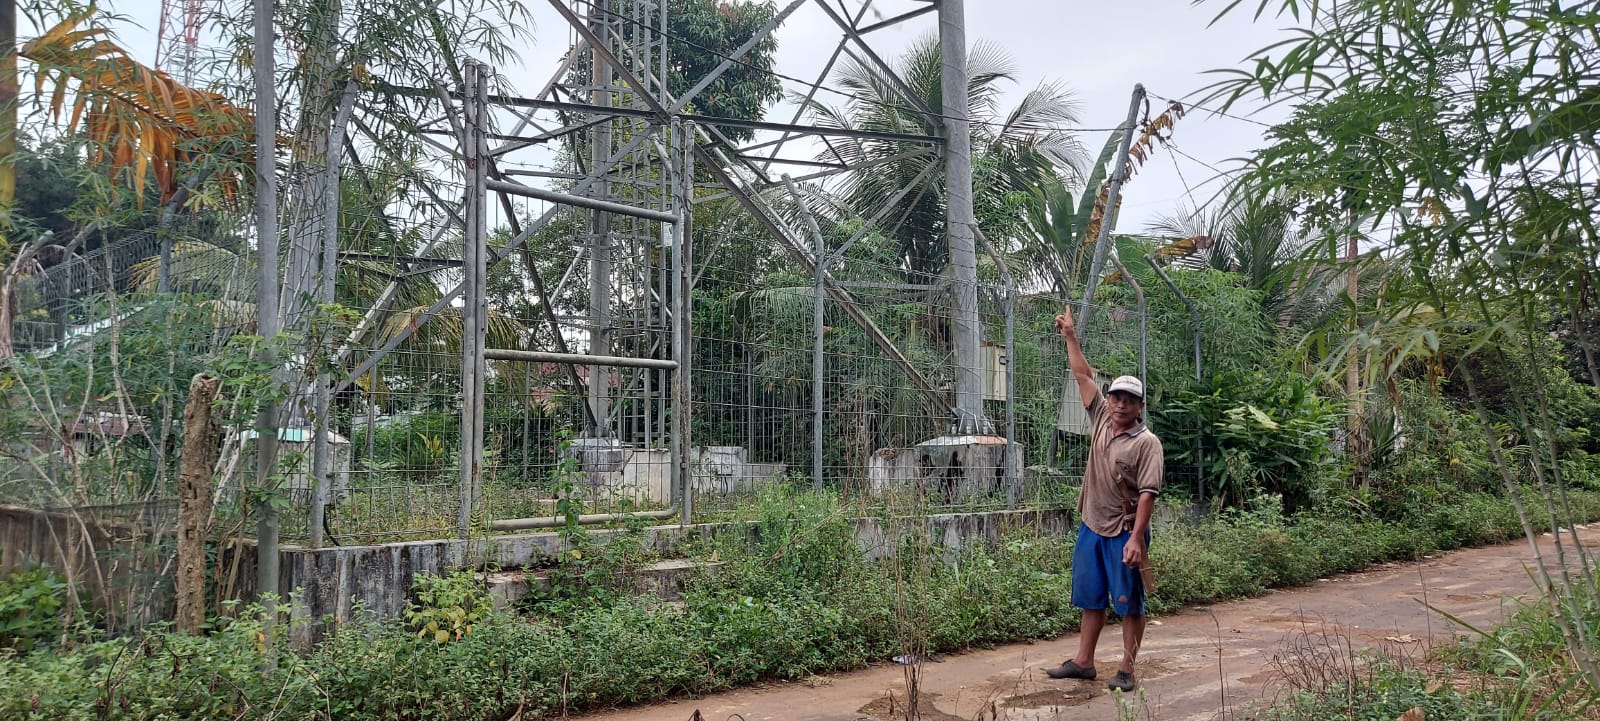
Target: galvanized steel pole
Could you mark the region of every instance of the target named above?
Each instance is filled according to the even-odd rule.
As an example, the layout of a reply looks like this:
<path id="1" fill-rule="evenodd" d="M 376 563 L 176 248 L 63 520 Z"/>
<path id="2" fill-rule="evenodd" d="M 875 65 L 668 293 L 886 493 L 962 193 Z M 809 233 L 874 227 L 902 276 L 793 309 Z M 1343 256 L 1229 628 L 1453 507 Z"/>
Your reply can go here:
<path id="1" fill-rule="evenodd" d="M 826 268 L 829 261 L 826 245 L 826 239 L 791 177 L 786 174 L 781 177 L 813 238 L 815 265 L 814 271 L 812 375 L 812 466 L 814 490 L 821 490 L 823 478 L 823 430 L 825 379 L 824 337 Z"/>
<path id="2" fill-rule="evenodd" d="M 1017 456 L 1015 372 L 1015 309 L 1017 293 L 1017 284 L 1005 258 L 980 229 L 974 226 L 974 235 L 1000 269 L 1006 292 L 1002 304 L 1005 321 L 1005 410 L 1006 429 L 1005 478 L 1007 485 L 1007 509 L 1015 509 L 1021 494 L 1020 462 Z"/>
<path id="3" fill-rule="evenodd" d="M 1194 376 L 1196 381 L 1202 380 L 1203 367 L 1201 350 L 1202 344 L 1202 322 L 1200 314 L 1193 302 L 1175 283 L 1165 271 L 1159 266 L 1151 255 L 1147 254 L 1143 257 L 1167 287 L 1175 293 L 1190 313 L 1193 332 L 1193 350 Z"/>
<path id="4" fill-rule="evenodd" d="M 1133 274 L 1121 262 L 1119 257 L 1112 260 L 1121 274 L 1126 278 L 1135 291 L 1139 317 L 1137 369 L 1138 376 L 1145 385 L 1147 401 L 1149 394 L 1149 380 L 1147 374 L 1147 304 L 1146 297 L 1141 285 Z M 1141 422 L 1148 422 L 1148 403 L 1141 412 Z"/>

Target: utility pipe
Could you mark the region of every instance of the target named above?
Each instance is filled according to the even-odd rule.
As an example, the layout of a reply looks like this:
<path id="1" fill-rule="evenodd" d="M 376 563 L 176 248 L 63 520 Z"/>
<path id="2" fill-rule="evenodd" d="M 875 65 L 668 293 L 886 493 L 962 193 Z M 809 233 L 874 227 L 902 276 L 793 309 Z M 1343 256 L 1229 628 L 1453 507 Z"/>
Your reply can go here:
<path id="1" fill-rule="evenodd" d="M 675 507 L 667 510 L 645 512 L 625 513 L 586 514 L 577 516 L 576 525 L 591 525 L 638 520 L 669 520 L 678 515 L 679 509 Z M 495 531 L 510 531 L 564 527 L 567 523 L 567 518 L 559 517 L 538 517 L 494 520 L 488 524 L 489 529 Z"/>

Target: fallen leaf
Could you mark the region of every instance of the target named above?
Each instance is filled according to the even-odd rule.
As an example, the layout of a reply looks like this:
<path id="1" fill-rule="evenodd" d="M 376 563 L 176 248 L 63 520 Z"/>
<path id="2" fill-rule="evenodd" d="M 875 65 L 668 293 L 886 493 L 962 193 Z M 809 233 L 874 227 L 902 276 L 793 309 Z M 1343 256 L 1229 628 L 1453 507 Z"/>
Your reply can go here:
<path id="1" fill-rule="evenodd" d="M 1438 692 L 1444 685 L 1443 681 L 1436 679 L 1428 683 L 1425 689 L 1425 694 L 1430 695 Z"/>

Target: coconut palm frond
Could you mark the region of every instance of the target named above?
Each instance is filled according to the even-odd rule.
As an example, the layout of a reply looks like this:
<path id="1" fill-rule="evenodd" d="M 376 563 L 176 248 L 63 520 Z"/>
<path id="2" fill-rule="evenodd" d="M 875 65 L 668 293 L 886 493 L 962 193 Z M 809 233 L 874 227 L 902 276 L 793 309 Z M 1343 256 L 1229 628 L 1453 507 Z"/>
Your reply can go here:
<path id="1" fill-rule="evenodd" d="M 768 329 L 781 334 L 783 328 L 800 327 L 808 323 L 813 309 L 814 285 L 773 287 L 736 293 L 730 299 L 734 307 L 748 314 L 744 316 L 753 322 L 754 327 Z"/>
<path id="2" fill-rule="evenodd" d="M 427 306 L 416 306 L 395 311 L 381 328 L 376 339 L 378 345 L 385 345 L 405 332 L 409 327 L 413 333 L 398 347 L 402 351 L 425 356 L 447 356 L 459 364 L 463 329 L 462 308 L 450 307 L 442 309 L 432 318 L 423 323 L 428 310 Z M 519 348 L 527 329 L 514 319 L 494 309 L 489 310 L 485 332 L 485 345 L 494 348 Z"/>
<path id="3" fill-rule="evenodd" d="M 245 258 L 226 248 L 199 240 L 187 239 L 174 243 L 171 254 L 170 276 L 172 287 L 186 292 L 203 294 L 228 300 L 254 297 L 256 282 L 253 259 Z M 142 292 L 154 292 L 159 285 L 160 257 L 152 256 L 136 263 L 130 270 L 130 277 L 135 287 Z"/>
<path id="4" fill-rule="evenodd" d="M 967 66 L 968 78 L 969 113 L 971 117 L 991 118 L 998 115 L 1003 82 L 1015 81 L 1017 68 L 1015 61 L 1003 47 L 990 41 L 981 40 L 974 43 L 968 52 Z M 927 41 L 935 48 L 935 57 L 939 57 L 937 39 L 931 35 Z M 935 87 L 940 87 L 942 68 L 931 79 Z M 933 105 L 935 109 L 942 105 Z"/>
<path id="5" fill-rule="evenodd" d="M 1081 177 L 1087 162 L 1087 151 L 1074 133 L 1066 130 L 1067 126 L 1079 122 L 1079 106 L 1072 93 L 1055 85 L 1045 84 L 1029 92 L 1007 116 L 994 136 L 994 145 L 1016 149 L 1038 154 L 1049 162 L 1039 169 L 1046 172 L 1058 169 L 1067 173 L 1072 177 Z"/>
<path id="6" fill-rule="evenodd" d="M 1000 45 L 979 41 L 968 52 L 970 131 L 972 135 L 975 209 L 993 238 L 1018 236 L 1023 223 L 1016 200 L 1049 181 L 1083 176 L 1085 153 L 1068 126 L 1076 122 L 1079 113 L 1074 98 L 1058 84 L 1044 84 L 1027 93 L 1017 107 L 1003 113 L 999 105 L 1007 82 L 1014 80 L 1015 63 Z M 940 157 L 908 153 L 921 146 L 867 139 L 833 144 L 821 157 L 858 164 L 873 163 L 871 169 L 847 175 L 840 187 L 841 196 L 857 216 L 871 216 L 888 207 L 885 235 L 899 245 L 905 272 L 922 280 L 938 274 L 947 256 L 944 179 L 932 166 L 942 164 Z M 929 135 L 941 133 L 933 120 L 918 110 L 897 85 L 874 67 L 851 60 L 842 63 L 833 80 L 853 96 L 843 107 L 829 107 L 814 101 L 807 106 L 813 121 L 830 126 Z M 914 42 L 896 63 L 901 79 L 920 102 L 934 109 L 942 107 L 942 71 L 938 38 L 926 36 Z"/>
<path id="7" fill-rule="evenodd" d="M 229 300 L 214 299 L 202 302 L 204 306 L 212 311 L 216 325 L 221 328 L 253 328 L 257 321 L 256 304 L 252 302 Z"/>

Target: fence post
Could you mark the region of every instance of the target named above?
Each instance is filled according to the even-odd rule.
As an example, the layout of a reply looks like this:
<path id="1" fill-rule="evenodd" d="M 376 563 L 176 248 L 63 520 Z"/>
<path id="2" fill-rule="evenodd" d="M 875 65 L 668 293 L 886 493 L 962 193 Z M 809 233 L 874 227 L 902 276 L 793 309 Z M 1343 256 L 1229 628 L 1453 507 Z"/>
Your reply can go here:
<path id="1" fill-rule="evenodd" d="M 692 347 L 690 286 L 692 282 L 692 230 L 690 226 L 693 179 L 693 157 L 688 149 L 693 137 L 693 128 L 686 123 L 674 120 L 669 146 L 677 155 L 678 177 L 673 189 L 675 209 L 680 216 L 672 229 L 672 301 L 675 309 L 672 314 L 673 360 L 677 362 L 672 381 L 672 444 L 680 507 L 680 525 L 691 525 L 693 511 L 692 440 L 690 415 L 692 411 L 691 385 Z"/>
<path id="2" fill-rule="evenodd" d="M 460 505 L 457 521 L 457 535 L 464 540 L 470 536 L 473 506 L 480 500 L 482 482 L 485 370 L 484 347 L 487 309 L 485 287 L 486 265 L 486 228 L 487 176 L 485 124 L 486 119 L 486 66 L 470 61 L 465 68 L 463 156 L 467 183 L 463 264 L 464 284 L 462 316 L 462 428 L 460 454 Z"/>
<path id="3" fill-rule="evenodd" d="M 814 217 L 791 177 L 785 173 L 782 179 L 797 207 L 813 239 L 815 264 L 814 270 L 812 376 L 812 473 L 814 490 L 821 490 L 823 480 L 823 431 L 825 378 L 824 336 L 826 268 L 829 261 L 826 239 Z"/>

